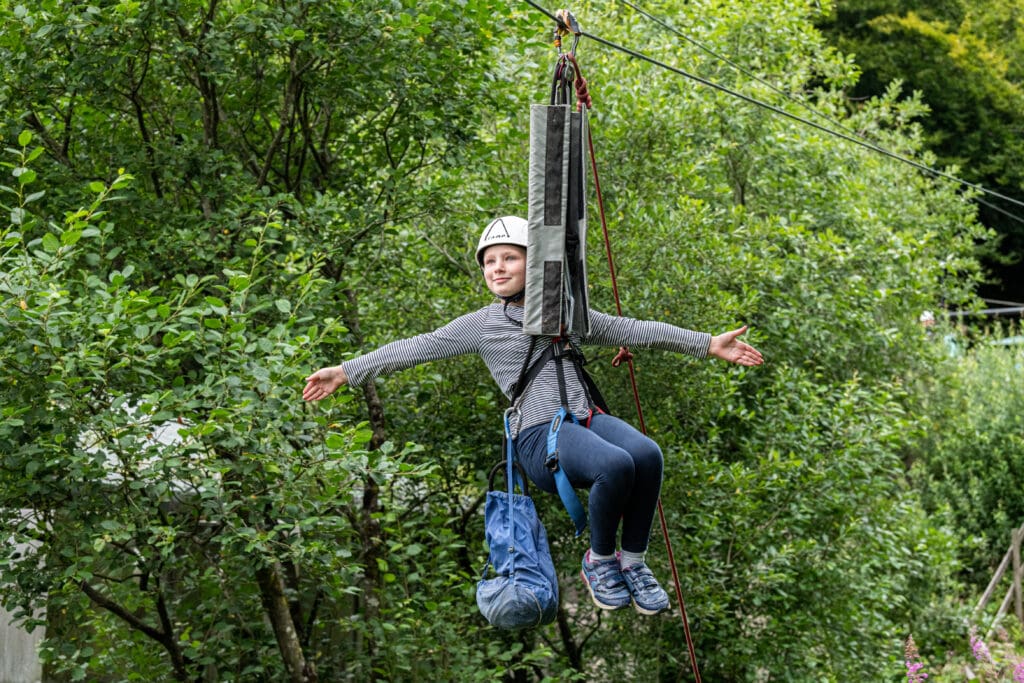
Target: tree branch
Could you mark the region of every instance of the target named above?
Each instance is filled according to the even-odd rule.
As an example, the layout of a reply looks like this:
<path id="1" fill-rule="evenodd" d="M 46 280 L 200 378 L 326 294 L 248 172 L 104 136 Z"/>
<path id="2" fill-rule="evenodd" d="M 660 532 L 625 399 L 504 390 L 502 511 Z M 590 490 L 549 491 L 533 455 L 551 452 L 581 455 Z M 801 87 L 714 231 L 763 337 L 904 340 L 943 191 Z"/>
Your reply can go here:
<path id="1" fill-rule="evenodd" d="M 78 583 L 84 594 L 95 604 L 113 614 L 127 623 L 134 629 L 139 631 L 163 646 L 170 656 L 172 666 L 176 679 L 183 681 L 190 680 L 187 660 L 178 646 L 171 627 L 171 621 L 166 615 L 166 606 L 162 607 L 161 621 L 167 630 L 159 630 L 144 622 L 119 604 L 94 588 L 87 581 L 83 580 Z M 158 606 L 163 603 L 162 595 L 158 600 Z"/>

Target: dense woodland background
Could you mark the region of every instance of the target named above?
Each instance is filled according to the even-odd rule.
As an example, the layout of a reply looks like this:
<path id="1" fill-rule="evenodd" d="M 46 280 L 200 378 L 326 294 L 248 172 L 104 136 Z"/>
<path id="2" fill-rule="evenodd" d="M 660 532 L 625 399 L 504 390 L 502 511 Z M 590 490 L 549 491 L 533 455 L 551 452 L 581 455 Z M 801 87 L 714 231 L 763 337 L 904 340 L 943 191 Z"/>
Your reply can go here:
<path id="1" fill-rule="evenodd" d="M 477 357 L 421 366 L 313 406 L 299 400 L 309 371 L 438 325 L 489 300 L 471 254 L 479 231 L 493 215 L 525 212 L 529 104 L 545 101 L 555 56 L 549 19 L 526 3 L 460 1 L 0 0 L 0 164 L 0 519 L 8 540 L 35 544 L 34 554 L 0 550 L 0 598 L 6 608 L 47 630 L 41 656 L 52 681 L 284 681 L 693 680 L 679 615 L 598 614 L 579 593 L 576 565 L 583 550 L 555 496 L 537 497 L 563 582 L 558 624 L 512 636 L 490 629 L 475 610 L 474 587 L 485 558 L 481 506 L 486 472 L 499 453 L 502 398 Z M 941 314 L 983 307 L 979 292 L 1020 297 L 1011 257 L 1024 247 L 1021 210 L 584 38 L 578 52 L 595 101 L 591 119 L 625 313 L 715 332 L 746 323 L 768 363 L 753 371 L 637 349 L 637 372 L 648 429 L 667 454 L 663 501 L 704 681 L 904 681 L 904 641 L 912 634 L 933 681 L 963 680 L 971 625 L 986 629 L 993 615 L 970 613 L 1024 514 L 1024 354 L 988 343 L 1015 330 L 982 318 Z M 1024 4 L 1019 0 L 946 1 L 666 0 L 654 3 L 584 2 L 571 6 L 585 30 L 718 84 L 1023 200 Z M 626 372 L 609 367 L 613 350 L 592 349 L 592 370 L 617 413 L 635 420 Z M 614 311 L 601 241 L 595 231 L 589 256 L 593 303 Z M 1024 654 L 1020 627 L 1010 627 L 999 656 L 1010 667 Z M 657 535 L 648 559 L 666 585 L 671 573 Z M 933 329 L 917 322 L 925 309 L 938 313 Z"/>

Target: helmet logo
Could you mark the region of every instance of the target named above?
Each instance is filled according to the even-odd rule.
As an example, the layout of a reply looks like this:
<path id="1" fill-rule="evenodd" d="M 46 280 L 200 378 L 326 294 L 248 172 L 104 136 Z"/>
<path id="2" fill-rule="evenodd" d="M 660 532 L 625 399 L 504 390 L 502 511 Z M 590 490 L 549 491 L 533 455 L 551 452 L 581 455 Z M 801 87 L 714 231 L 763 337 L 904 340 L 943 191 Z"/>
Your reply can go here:
<path id="1" fill-rule="evenodd" d="M 505 225 L 503 220 L 499 218 L 492 222 L 482 240 L 483 241 L 489 241 L 497 239 L 511 239 L 508 229 Z"/>

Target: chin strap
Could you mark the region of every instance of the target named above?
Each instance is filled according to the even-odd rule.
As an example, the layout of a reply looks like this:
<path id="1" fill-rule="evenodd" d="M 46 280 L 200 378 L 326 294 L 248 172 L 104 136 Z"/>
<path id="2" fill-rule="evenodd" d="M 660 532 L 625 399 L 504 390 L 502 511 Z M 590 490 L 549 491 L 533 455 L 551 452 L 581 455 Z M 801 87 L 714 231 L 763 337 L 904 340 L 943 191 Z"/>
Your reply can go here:
<path id="1" fill-rule="evenodd" d="M 525 289 L 513 295 L 507 296 L 498 296 L 504 301 L 503 312 L 508 320 L 517 326 L 521 327 L 523 326 L 522 322 L 514 319 L 508 315 L 507 310 L 509 304 L 522 301 L 525 297 Z"/>

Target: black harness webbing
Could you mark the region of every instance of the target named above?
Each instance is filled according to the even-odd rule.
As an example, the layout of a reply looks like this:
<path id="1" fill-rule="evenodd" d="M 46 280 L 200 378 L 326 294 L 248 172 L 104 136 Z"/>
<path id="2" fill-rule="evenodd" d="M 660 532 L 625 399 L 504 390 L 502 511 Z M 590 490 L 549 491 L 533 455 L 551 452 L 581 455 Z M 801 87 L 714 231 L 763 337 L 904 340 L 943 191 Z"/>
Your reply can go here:
<path id="1" fill-rule="evenodd" d="M 564 341 L 564 348 L 561 340 L 554 340 L 534 363 L 530 364 L 530 359 L 535 348 L 537 336 L 531 338 L 531 344 L 518 380 L 512 387 L 510 404 L 514 405 L 547 363 L 553 359 L 557 363 L 561 405 L 567 407 L 568 402 L 562 360 L 566 355 L 571 358 L 572 364 L 583 387 L 590 407 L 606 414 L 612 414 L 597 385 L 583 367 L 587 361 L 582 352 L 569 340 Z"/>
<path id="2" fill-rule="evenodd" d="M 545 466 L 552 474 L 558 494 L 575 526 L 577 536 L 581 535 L 587 524 L 587 516 L 571 483 L 559 463 L 558 436 L 561 426 L 567 420 L 578 423 L 568 404 L 567 387 L 565 378 L 564 359 L 568 357 L 584 390 L 590 411 L 585 426 L 589 427 L 589 420 L 595 411 L 609 413 L 604 400 L 593 381 L 583 368 L 585 357 L 568 338 L 554 337 L 534 363 L 529 363 L 536 345 L 537 337 L 531 335 L 531 342 L 517 382 L 512 386 L 510 407 L 506 414 L 506 420 L 510 411 L 514 411 L 518 402 L 543 368 L 551 361 L 555 361 L 561 407 L 552 420 L 548 430 Z M 508 449 L 510 437 L 506 434 L 504 448 Z"/>

